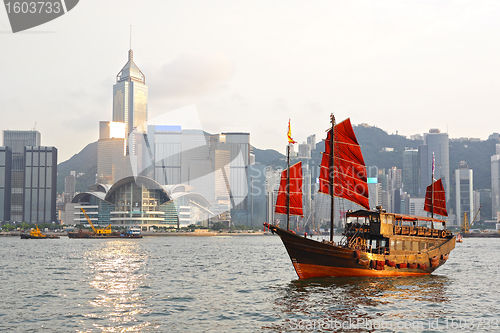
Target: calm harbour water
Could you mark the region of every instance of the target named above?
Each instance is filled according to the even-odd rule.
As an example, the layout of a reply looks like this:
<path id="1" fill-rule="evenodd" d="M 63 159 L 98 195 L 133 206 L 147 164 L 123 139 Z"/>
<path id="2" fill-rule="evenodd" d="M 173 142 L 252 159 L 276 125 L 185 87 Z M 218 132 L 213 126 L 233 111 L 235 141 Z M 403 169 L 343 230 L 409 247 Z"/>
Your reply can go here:
<path id="1" fill-rule="evenodd" d="M 500 331 L 500 300 L 499 279 L 500 239 L 466 239 L 451 253 L 449 261 L 431 276 L 406 278 L 318 279 L 299 281 L 279 237 L 273 236 L 235 236 L 231 237 L 149 237 L 133 240 L 77 240 L 64 237 L 54 240 L 22 240 L 16 237 L 0 238 L 1 251 L 0 260 L 0 331 L 17 332 L 172 332 L 313 332 L 322 331 L 365 332 L 369 331 L 402 332 L 408 331 L 435 332 Z"/>

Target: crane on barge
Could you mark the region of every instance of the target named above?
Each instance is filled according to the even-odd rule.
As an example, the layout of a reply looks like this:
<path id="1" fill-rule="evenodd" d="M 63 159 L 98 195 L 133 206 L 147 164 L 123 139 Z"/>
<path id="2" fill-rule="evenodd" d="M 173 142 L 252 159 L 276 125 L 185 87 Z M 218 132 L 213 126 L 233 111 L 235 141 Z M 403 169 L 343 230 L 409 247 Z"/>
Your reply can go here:
<path id="1" fill-rule="evenodd" d="M 96 235 L 108 235 L 112 234 L 111 225 L 111 224 L 104 228 L 96 228 L 93 224 L 91 220 L 87 214 L 85 209 L 82 206 L 80 209 Z"/>

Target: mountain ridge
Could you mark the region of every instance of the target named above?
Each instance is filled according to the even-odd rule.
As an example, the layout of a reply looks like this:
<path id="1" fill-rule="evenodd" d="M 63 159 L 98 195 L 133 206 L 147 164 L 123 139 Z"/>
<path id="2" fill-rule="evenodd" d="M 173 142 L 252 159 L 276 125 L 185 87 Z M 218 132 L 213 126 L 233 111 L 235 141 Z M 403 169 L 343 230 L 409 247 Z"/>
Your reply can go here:
<path id="1" fill-rule="evenodd" d="M 402 155 L 405 148 L 412 148 L 416 149 L 422 144 L 422 140 L 412 140 L 398 134 L 389 134 L 376 126 L 357 125 L 353 127 L 358 140 L 367 166 L 375 166 L 381 169 L 388 169 L 394 166 L 401 170 L 403 161 Z M 449 145 L 450 167 L 450 179 L 454 180 L 454 170 L 458 168 L 458 162 L 465 161 L 474 172 L 474 189 L 491 189 L 491 168 L 490 157 L 496 153 L 495 145 L 499 140 L 491 139 L 482 141 L 461 139 L 461 140 L 450 139 Z M 58 172 L 57 189 L 58 193 L 62 193 L 64 189 L 64 179 L 72 170 L 77 172 L 76 188 L 77 192 L 86 191 L 90 185 L 94 184 L 97 171 L 97 141 L 89 144 L 69 159 L 58 164 Z M 260 149 L 252 147 L 256 162 L 264 165 L 285 167 L 284 155 L 274 149 Z M 312 154 L 312 158 L 319 160 L 321 156 L 320 152 L 324 150 L 324 143 L 321 139 L 316 145 L 316 149 Z M 393 148 L 393 152 L 381 150 L 386 147 Z"/>

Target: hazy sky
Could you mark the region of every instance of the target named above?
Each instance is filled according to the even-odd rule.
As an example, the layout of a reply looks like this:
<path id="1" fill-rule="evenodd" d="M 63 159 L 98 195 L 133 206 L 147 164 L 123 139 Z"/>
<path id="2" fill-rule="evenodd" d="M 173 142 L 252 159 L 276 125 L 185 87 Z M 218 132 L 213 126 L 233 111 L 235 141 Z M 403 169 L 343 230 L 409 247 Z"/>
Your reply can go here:
<path id="1" fill-rule="evenodd" d="M 486 139 L 489 134 L 500 131 L 500 1 L 380 1 L 166 1 L 82 0 L 75 8 L 60 18 L 25 32 L 12 34 L 5 9 L 0 7 L 0 61 L 2 68 L 0 91 L 1 129 L 28 130 L 34 127 L 42 133 L 42 145 L 57 146 L 61 163 L 98 138 L 98 121 L 112 118 L 112 88 L 117 74 L 126 62 L 129 48 L 129 26 L 132 25 L 132 46 L 135 62 L 146 76 L 146 83 L 149 87 L 149 113 L 150 119 L 184 106 L 196 105 L 203 129 L 211 133 L 230 131 L 250 132 L 252 145 L 260 149 L 271 148 L 284 152 L 287 123 L 290 116 L 294 140 L 301 142 L 315 132 L 318 140 L 324 137 L 331 111 L 339 121 L 350 116 L 353 124 L 365 123 L 407 136 L 437 128 L 448 132 L 451 137 L 475 137 Z"/>

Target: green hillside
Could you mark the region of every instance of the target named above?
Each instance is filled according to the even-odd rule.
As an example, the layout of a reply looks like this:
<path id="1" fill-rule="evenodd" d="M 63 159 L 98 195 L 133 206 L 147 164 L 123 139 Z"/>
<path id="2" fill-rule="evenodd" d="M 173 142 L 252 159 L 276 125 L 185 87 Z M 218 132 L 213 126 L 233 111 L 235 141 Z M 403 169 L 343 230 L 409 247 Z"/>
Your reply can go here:
<path id="1" fill-rule="evenodd" d="M 78 176 L 76 180 L 76 191 L 81 192 L 86 191 L 90 185 L 94 184 L 97 172 L 97 141 L 89 144 L 77 154 L 74 155 L 68 160 L 59 164 L 58 165 L 57 191 L 60 195 L 64 190 L 65 177 L 69 175 L 71 171 L 75 171 Z"/>
<path id="2" fill-rule="evenodd" d="M 367 166 L 376 166 L 380 169 L 388 169 L 394 166 L 402 170 L 403 157 L 404 147 L 417 149 L 419 145 L 423 144 L 423 140 L 410 140 L 403 136 L 388 133 L 379 128 L 360 125 L 353 127 L 359 143 Z M 453 188 L 454 182 L 454 172 L 458 167 L 459 161 L 466 161 L 468 165 L 474 171 L 474 190 L 485 189 L 491 189 L 491 167 L 490 160 L 491 156 L 495 154 L 495 145 L 498 140 L 474 141 L 463 141 L 459 142 L 450 140 L 449 147 L 449 159 L 451 184 Z M 324 151 L 324 142 L 322 141 L 317 144 L 316 152 L 313 153 L 313 158 L 317 159 L 317 165 L 319 162 L 320 151 Z M 393 148 L 394 152 L 382 152 L 384 147 Z"/>
<path id="3" fill-rule="evenodd" d="M 283 164 L 282 160 L 285 156 L 282 154 L 272 149 L 261 150 L 254 147 L 252 147 L 252 151 L 255 156 L 255 160 L 259 163 L 268 166 L 272 166 L 281 165 Z"/>
<path id="4" fill-rule="evenodd" d="M 360 144 L 366 165 L 375 166 L 386 169 L 396 166 L 398 169 L 402 169 L 403 159 L 403 151 L 407 148 L 411 148 L 415 149 L 424 142 L 420 140 L 411 140 L 399 135 L 390 135 L 381 129 L 376 127 L 370 127 L 359 125 L 353 128 Z M 385 147 L 394 149 L 394 152 L 384 152 L 382 151 Z"/>
<path id="5" fill-rule="evenodd" d="M 495 154 L 497 140 L 489 140 L 485 141 L 475 142 L 468 141 L 456 142 L 450 142 L 450 178 L 454 179 L 454 170 L 456 170 L 460 161 L 465 161 L 469 167 L 473 170 L 474 184 L 474 190 L 483 189 L 491 189 L 491 156 Z"/>

